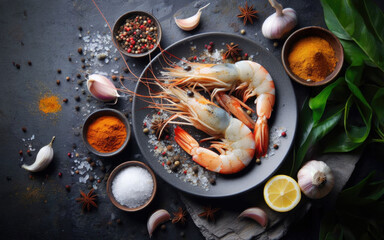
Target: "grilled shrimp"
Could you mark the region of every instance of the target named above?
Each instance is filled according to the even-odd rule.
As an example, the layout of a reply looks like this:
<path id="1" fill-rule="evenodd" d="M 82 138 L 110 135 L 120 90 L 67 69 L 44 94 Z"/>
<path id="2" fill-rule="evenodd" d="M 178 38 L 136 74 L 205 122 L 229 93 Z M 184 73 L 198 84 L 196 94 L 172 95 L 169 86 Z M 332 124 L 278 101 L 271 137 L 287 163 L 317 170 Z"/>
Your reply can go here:
<path id="1" fill-rule="evenodd" d="M 197 141 L 178 125 L 175 130 L 175 140 L 187 153 L 191 155 L 193 160 L 208 170 L 224 174 L 230 174 L 238 172 L 247 166 L 254 156 L 255 150 L 255 144 L 252 131 L 243 123 L 239 120 L 233 117 L 223 109 L 193 90 L 186 91 L 176 87 L 163 88 L 162 95 L 170 104 L 162 104 L 161 108 L 175 114 L 170 119 L 182 118 L 188 125 L 192 125 L 198 129 L 212 136 L 209 140 L 216 139 L 221 139 L 218 141 L 212 141 L 210 147 L 217 150 L 219 154 L 209 149 L 201 147 Z M 185 122 L 176 122 L 182 124 Z"/>
<path id="2" fill-rule="evenodd" d="M 226 63 L 224 64 L 210 64 L 190 63 L 191 70 L 187 71 L 180 67 L 172 68 L 166 68 L 167 72 L 162 72 L 163 76 L 167 76 L 174 77 L 174 79 L 167 79 L 170 86 L 199 86 L 205 89 L 212 91 L 212 97 L 215 96 L 218 101 L 225 109 L 233 114 L 252 129 L 254 124 L 254 133 L 256 145 L 256 157 L 264 156 L 267 152 L 269 139 L 269 132 L 267 120 L 270 118 L 275 101 L 275 88 L 274 83 L 270 75 L 264 67 L 259 64 L 252 61 L 240 61 L 233 64 Z M 255 102 L 256 106 L 256 113 L 258 118 L 255 124 L 240 107 L 246 104 L 240 104 L 235 97 L 224 94 L 227 91 L 241 91 L 243 98 L 243 103 L 247 101 L 250 97 L 256 96 Z"/>

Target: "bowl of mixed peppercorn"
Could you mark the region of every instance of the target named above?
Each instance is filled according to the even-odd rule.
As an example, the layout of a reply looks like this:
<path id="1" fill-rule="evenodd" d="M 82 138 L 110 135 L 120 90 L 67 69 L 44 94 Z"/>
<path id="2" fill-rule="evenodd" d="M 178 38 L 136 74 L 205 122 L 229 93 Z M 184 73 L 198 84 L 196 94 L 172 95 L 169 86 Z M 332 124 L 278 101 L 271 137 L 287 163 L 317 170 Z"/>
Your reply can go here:
<path id="1" fill-rule="evenodd" d="M 157 48 L 160 43 L 162 34 L 161 26 L 158 20 L 152 15 L 148 13 L 141 11 L 132 11 L 126 13 L 120 17 L 118 19 L 114 25 L 112 37 L 118 48 L 120 52 L 124 54 L 125 56 L 137 58 L 146 56 L 153 52 Z"/>

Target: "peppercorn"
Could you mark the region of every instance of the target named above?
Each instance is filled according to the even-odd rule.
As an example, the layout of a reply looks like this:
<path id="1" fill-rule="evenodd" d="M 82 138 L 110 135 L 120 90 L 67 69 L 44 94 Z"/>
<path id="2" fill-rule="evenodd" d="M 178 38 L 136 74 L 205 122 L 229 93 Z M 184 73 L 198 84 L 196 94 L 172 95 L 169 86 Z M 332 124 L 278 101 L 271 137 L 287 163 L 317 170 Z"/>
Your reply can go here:
<path id="1" fill-rule="evenodd" d="M 95 167 L 96 165 L 96 163 L 94 162 L 92 162 L 90 163 L 91 167 Z"/>
<path id="2" fill-rule="evenodd" d="M 76 170 L 75 173 L 78 174 L 79 174 L 79 170 Z"/>
<path id="3" fill-rule="evenodd" d="M 81 86 L 83 85 L 83 80 L 78 80 L 77 83 L 80 87 Z"/>
<path id="4" fill-rule="evenodd" d="M 95 180 L 93 176 L 90 176 L 89 179 L 90 182 L 93 182 Z"/>
<path id="5" fill-rule="evenodd" d="M 274 42 L 273 45 L 275 47 L 279 46 L 278 45 L 278 42 Z"/>
<path id="6" fill-rule="evenodd" d="M 30 157 L 31 153 L 30 148 L 29 150 L 28 148 L 27 153 Z"/>
<path id="7" fill-rule="evenodd" d="M 166 229 L 166 225 L 164 224 L 161 225 L 161 230 L 165 231 Z"/>
<path id="8" fill-rule="evenodd" d="M 23 151 L 21 150 L 19 150 L 19 155 L 23 155 Z"/>
<path id="9" fill-rule="evenodd" d="M 192 169 L 194 173 L 198 173 L 198 169 L 199 171 L 198 166 L 193 166 Z"/>
<path id="10" fill-rule="evenodd" d="M 279 145 L 275 144 L 273 146 L 274 149 L 278 149 L 279 147 Z"/>
<path id="11" fill-rule="evenodd" d="M 211 185 L 215 185 L 216 183 L 216 179 L 212 177 L 210 179 L 209 177 L 209 181 Z"/>
<path id="12" fill-rule="evenodd" d="M 81 58 L 81 62 L 85 63 L 83 62 L 85 62 L 85 58 Z"/>
<path id="13" fill-rule="evenodd" d="M 85 69 L 86 66 L 83 64 L 81 66 L 82 69 Z"/>
<path id="14" fill-rule="evenodd" d="M 92 162 L 92 158 L 91 157 L 87 157 L 86 160 L 88 163 Z"/>
<path id="15" fill-rule="evenodd" d="M 71 63 L 72 59 L 71 57 L 70 57 L 68 57 L 68 61 L 70 61 Z"/>
<path id="16" fill-rule="evenodd" d="M 73 149 L 76 149 L 77 147 L 76 143 L 73 143 L 72 146 Z"/>
<path id="17" fill-rule="evenodd" d="M 22 131 L 25 132 L 27 131 L 27 128 L 26 127 L 22 127 Z"/>
<path id="18" fill-rule="evenodd" d="M 124 80 L 124 76 L 120 76 L 120 80 L 123 81 Z"/>
<path id="19" fill-rule="evenodd" d="M 102 172 L 106 172 L 106 168 L 103 166 L 101 166 L 100 169 Z"/>
<path id="20" fill-rule="evenodd" d="M 194 94 L 190 89 L 189 91 L 188 89 L 187 94 L 189 97 L 193 97 L 194 95 Z"/>
<path id="21" fill-rule="evenodd" d="M 65 103 L 69 102 L 68 101 L 67 97 L 66 99 L 65 97 L 62 101 Z"/>
<path id="22" fill-rule="evenodd" d="M 97 183 L 101 183 L 101 179 L 99 179 L 98 178 Z"/>
<path id="23" fill-rule="evenodd" d="M 32 64 L 32 62 L 30 61 L 28 61 L 28 65 L 31 66 Z"/>
<path id="24" fill-rule="evenodd" d="M 21 66 L 19 65 L 21 64 L 17 64 L 15 65 L 17 69 L 20 69 Z"/>
<path id="25" fill-rule="evenodd" d="M 287 135 L 285 131 L 281 133 L 281 136 L 286 137 Z"/>
<path id="26" fill-rule="evenodd" d="M 173 151 L 173 146 L 172 145 L 168 145 L 167 148 L 168 151 Z"/>
<path id="27" fill-rule="evenodd" d="M 65 185 L 65 189 L 69 192 L 71 188 L 70 185 Z"/>
<path id="28" fill-rule="evenodd" d="M 70 77 L 67 76 L 66 79 L 66 81 L 70 81 Z"/>
<path id="29" fill-rule="evenodd" d="M 243 35 L 247 32 L 243 29 L 241 29 L 240 33 Z"/>
<path id="30" fill-rule="evenodd" d="M 126 67 L 124 67 L 123 70 L 125 73 L 129 73 L 129 69 Z"/>
<path id="31" fill-rule="evenodd" d="M 61 69 L 57 69 L 57 73 L 60 74 L 61 74 Z"/>
<path id="32" fill-rule="evenodd" d="M 117 80 L 117 76 L 116 75 L 112 75 L 112 80 L 115 81 Z"/>
<path id="33" fill-rule="evenodd" d="M 79 106 L 75 106 L 75 110 L 78 111 L 80 110 L 80 107 Z"/>
<path id="34" fill-rule="evenodd" d="M 261 163 L 261 159 L 257 158 L 256 160 L 256 164 L 260 165 Z"/>
<path id="35" fill-rule="evenodd" d="M 80 96 L 75 96 L 74 99 L 79 102 L 80 100 Z"/>
<path id="36" fill-rule="evenodd" d="M 149 134 L 149 129 L 148 128 L 144 128 L 143 131 L 143 133 L 147 134 L 148 132 Z"/>
<path id="37" fill-rule="evenodd" d="M 79 73 L 75 76 L 80 79 L 81 77 L 81 75 Z"/>
<path id="38" fill-rule="evenodd" d="M 247 110 L 247 114 L 250 115 L 252 114 L 252 111 L 251 110 Z"/>
<path id="39" fill-rule="evenodd" d="M 186 71 L 190 71 L 191 70 L 191 66 L 187 65 L 189 66 L 185 66 L 184 69 Z"/>
<path id="40" fill-rule="evenodd" d="M 60 171 L 58 174 L 58 177 L 62 177 L 62 173 Z"/>
<path id="41" fill-rule="evenodd" d="M 79 54 L 82 54 L 83 52 L 83 50 L 80 46 L 77 51 L 78 51 Z"/>
<path id="42" fill-rule="evenodd" d="M 56 84 L 59 85 L 60 85 L 60 80 L 56 80 Z"/>

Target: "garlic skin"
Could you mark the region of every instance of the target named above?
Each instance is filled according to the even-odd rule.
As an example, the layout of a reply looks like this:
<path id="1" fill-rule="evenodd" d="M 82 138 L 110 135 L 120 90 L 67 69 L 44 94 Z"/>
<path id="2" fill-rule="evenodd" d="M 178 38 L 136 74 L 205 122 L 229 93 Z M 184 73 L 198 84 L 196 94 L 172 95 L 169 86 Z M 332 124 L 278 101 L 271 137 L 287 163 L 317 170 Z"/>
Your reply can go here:
<path id="1" fill-rule="evenodd" d="M 283 9 L 282 5 L 278 3 L 274 0 L 269 0 L 270 4 L 276 9 L 276 12 L 267 18 L 264 22 L 262 26 L 262 32 L 264 36 L 269 39 L 280 39 L 292 30 L 296 26 L 297 22 L 297 18 L 295 10 L 291 8 L 287 8 Z"/>
<path id="2" fill-rule="evenodd" d="M 188 31 L 190 31 L 196 28 L 198 25 L 200 21 L 201 14 L 203 9 L 209 6 L 210 3 L 208 3 L 208 4 L 198 10 L 198 12 L 194 15 L 188 18 L 182 19 L 177 19 L 175 16 L 174 18 L 176 25 L 183 30 Z"/>
<path id="3" fill-rule="evenodd" d="M 334 177 L 331 170 L 325 162 L 321 161 L 311 160 L 304 165 L 299 171 L 297 176 L 299 185 L 301 190 L 308 198 L 315 199 L 319 199 L 325 197 L 332 189 L 334 185 Z"/>
<path id="4" fill-rule="evenodd" d="M 117 98 L 118 100 L 119 95 L 117 92 L 116 88 L 112 82 L 107 78 L 104 76 L 97 74 L 93 74 L 88 77 L 87 84 L 88 91 L 90 92 L 92 96 L 102 101 L 106 102 L 115 101 L 114 103 L 117 103 Z"/>
<path id="5" fill-rule="evenodd" d="M 242 218 L 244 217 L 252 219 L 259 223 L 261 226 L 265 228 L 267 226 L 268 222 L 268 217 L 266 213 L 263 209 L 255 207 L 251 208 L 249 208 L 243 211 L 238 217 L 238 218 Z"/>
<path id="6" fill-rule="evenodd" d="M 160 224 L 171 219 L 169 212 L 163 209 L 159 209 L 161 210 L 158 210 L 151 215 L 147 222 L 147 229 L 150 237 L 151 237 L 153 232 L 159 224 Z"/>
<path id="7" fill-rule="evenodd" d="M 54 135 L 50 143 L 40 149 L 36 157 L 36 158 L 35 162 L 31 165 L 29 165 L 23 164 L 22 167 L 23 168 L 31 172 L 38 172 L 43 170 L 50 164 L 52 160 L 54 155 L 54 151 L 52 147 L 52 144 L 55 138 L 55 136 Z"/>

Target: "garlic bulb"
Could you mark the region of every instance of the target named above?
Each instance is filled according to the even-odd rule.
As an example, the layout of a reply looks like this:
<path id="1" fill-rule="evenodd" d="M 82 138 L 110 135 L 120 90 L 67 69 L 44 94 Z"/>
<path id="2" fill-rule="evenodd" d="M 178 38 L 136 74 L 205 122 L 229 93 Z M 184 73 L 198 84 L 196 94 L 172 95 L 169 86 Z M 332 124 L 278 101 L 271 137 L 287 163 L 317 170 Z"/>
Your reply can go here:
<path id="1" fill-rule="evenodd" d="M 321 161 L 311 160 L 304 165 L 299 171 L 297 177 L 300 188 L 305 195 L 310 198 L 314 199 L 318 199 L 323 197 L 327 195 L 332 189 L 334 185 L 334 177 L 331 170 L 326 163 Z"/>
<path id="2" fill-rule="evenodd" d="M 151 237 L 153 232 L 159 224 L 160 224 L 166 221 L 170 220 L 171 216 L 170 216 L 169 212 L 163 209 L 160 209 L 153 213 L 148 220 L 147 225 L 147 229 L 150 237 Z"/>
<path id="3" fill-rule="evenodd" d="M 88 90 L 92 95 L 93 96 L 98 99 L 105 102 L 116 101 L 113 103 L 116 103 L 119 96 L 117 92 L 116 88 L 112 82 L 107 78 L 101 75 L 97 74 L 93 74 L 91 75 L 90 75 L 87 81 L 87 86 Z"/>
<path id="4" fill-rule="evenodd" d="M 186 31 L 190 31 L 194 29 L 198 26 L 200 19 L 201 14 L 203 9 L 207 7 L 211 3 L 208 3 L 208 4 L 198 10 L 198 12 L 194 15 L 188 18 L 182 19 L 176 19 L 178 18 L 174 17 L 175 22 L 179 28 L 180 28 Z"/>
<path id="5" fill-rule="evenodd" d="M 262 26 L 262 32 L 265 37 L 271 39 L 279 39 L 288 33 L 294 28 L 297 23 L 297 18 L 295 10 L 291 8 L 287 8 L 283 9 L 282 5 L 274 0 L 269 0 L 271 6 L 275 8 L 276 12 L 267 18 L 264 22 Z"/>
<path id="6" fill-rule="evenodd" d="M 54 155 L 54 150 L 53 152 L 52 144 L 55 138 L 55 136 L 54 135 L 50 143 L 40 149 L 36 157 L 36 158 L 35 162 L 31 165 L 22 164 L 22 168 L 32 172 L 36 172 L 44 170 L 49 164 L 52 160 Z"/>

